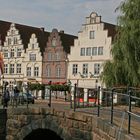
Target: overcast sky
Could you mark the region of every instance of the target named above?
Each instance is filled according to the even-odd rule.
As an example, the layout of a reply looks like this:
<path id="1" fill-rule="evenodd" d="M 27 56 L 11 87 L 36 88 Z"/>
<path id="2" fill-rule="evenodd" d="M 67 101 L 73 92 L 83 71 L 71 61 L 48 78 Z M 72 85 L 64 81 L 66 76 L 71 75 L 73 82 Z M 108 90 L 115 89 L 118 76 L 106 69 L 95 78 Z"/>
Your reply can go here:
<path id="1" fill-rule="evenodd" d="M 59 32 L 59 30 L 63 30 L 66 32 L 65 33 L 77 35 L 78 32 L 81 28 L 82 24 L 86 23 L 85 22 L 85 17 L 89 16 L 91 12 L 97 12 L 98 15 L 102 16 L 102 21 L 114 24 L 118 23 L 117 22 L 117 17 L 119 14 L 119 12 L 115 12 L 115 9 L 119 6 L 121 1 L 124 1 L 122 0 L 0 0 L 0 20 L 3 20 L 31 26 L 40 27 L 45 27 L 45 30 L 50 32 L 53 28 L 57 28 Z"/>

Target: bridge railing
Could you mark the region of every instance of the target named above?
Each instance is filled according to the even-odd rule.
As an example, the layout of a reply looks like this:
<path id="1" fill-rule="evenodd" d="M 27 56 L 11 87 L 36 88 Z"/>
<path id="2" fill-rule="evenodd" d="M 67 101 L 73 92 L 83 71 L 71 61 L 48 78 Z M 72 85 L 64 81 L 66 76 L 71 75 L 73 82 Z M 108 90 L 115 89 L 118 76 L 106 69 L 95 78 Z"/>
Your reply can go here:
<path id="1" fill-rule="evenodd" d="M 140 122 L 140 90 L 139 88 L 129 87 L 115 87 L 111 89 L 103 89 L 99 87 L 98 87 L 97 91 L 96 89 L 91 90 L 91 89 L 84 90 L 84 92 L 81 88 L 80 91 L 78 89 L 80 88 L 75 85 L 74 90 L 73 96 L 71 102 L 71 108 L 73 108 L 75 112 L 76 111 L 81 111 L 86 112 L 91 114 L 95 114 L 99 117 L 103 117 L 107 120 L 110 121 L 111 124 L 114 124 L 119 125 L 120 129 L 120 131 L 125 130 L 126 130 L 128 134 L 136 133 L 136 134 L 140 135 L 140 134 L 137 133 L 140 132 L 140 126 L 139 128 Z M 89 97 L 89 90 L 90 92 L 92 91 L 93 102 L 90 102 Z M 82 93 L 82 95 L 78 95 Z M 86 101 L 85 99 L 84 97 L 86 97 Z M 91 95 L 90 98 L 91 100 Z"/>

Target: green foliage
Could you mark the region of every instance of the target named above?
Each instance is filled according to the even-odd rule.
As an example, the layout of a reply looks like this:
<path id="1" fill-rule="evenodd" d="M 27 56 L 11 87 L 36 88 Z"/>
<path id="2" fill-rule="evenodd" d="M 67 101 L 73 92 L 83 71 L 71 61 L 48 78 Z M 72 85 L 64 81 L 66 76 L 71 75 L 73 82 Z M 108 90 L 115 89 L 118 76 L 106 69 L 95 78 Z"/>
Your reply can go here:
<path id="1" fill-rule="evenodd" d="M 53 91 L 69 91 L 70 90 L 70 86 L 68 85 L 50 85 L 50 89 Z"/>
<path id="2" fill-rule="evenodd" d="M 33 91 L 34 90 L 45 90 L 45 85 L 38 83 L 36 84 L 29 84 L 28 86 L 29 90 Z"/>
<path id="3" fill-rule="evenodd" d="M 101 77 L 101 79 L 105 82 L 106 86 L 111 86 L 116 84 L 123 85 L 139 86 L 140 80 L 140 11 L 140 0 L 127 0 L 123 2 L 122 2 L 119 8 L 122 14 L 122 15 L 118 17 L 118 26 L 117 31 L 118 33 L 111 51 L 113 58 L 113 60 L 109 62 L 106 62 L 104 68 L 105 68 Z"/>

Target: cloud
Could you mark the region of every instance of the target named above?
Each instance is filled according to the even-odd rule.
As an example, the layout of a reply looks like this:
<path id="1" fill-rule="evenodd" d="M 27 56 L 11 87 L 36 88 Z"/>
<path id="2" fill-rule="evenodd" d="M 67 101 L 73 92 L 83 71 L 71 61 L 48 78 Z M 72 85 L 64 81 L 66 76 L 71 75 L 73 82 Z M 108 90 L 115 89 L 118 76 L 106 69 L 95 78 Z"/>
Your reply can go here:
<path id="1" fill-rule="evenodd" d="M 1 3 L 0 8 L 0 15 L 1 19 L 0 20 L 5 20 L 14 22 L 24 24 L 40 27 L 44 26 L 46 30 L 52 31 L 52 28 L 58 28 L 58 31 L 62 29 L 69 33 L 76 34 L 80 30 L 81 26 L 85 21 L 85 17 L 89 16 L 92 11 L 94 11 L 98 13 L 98 15 L 101 15 L 103 20 L 107 22 L 114 23 L 115 25 L 116 21 L 116 18 L 118 14 L 114 12 L 122 0 L 9 0 L 0 0 Z"/>

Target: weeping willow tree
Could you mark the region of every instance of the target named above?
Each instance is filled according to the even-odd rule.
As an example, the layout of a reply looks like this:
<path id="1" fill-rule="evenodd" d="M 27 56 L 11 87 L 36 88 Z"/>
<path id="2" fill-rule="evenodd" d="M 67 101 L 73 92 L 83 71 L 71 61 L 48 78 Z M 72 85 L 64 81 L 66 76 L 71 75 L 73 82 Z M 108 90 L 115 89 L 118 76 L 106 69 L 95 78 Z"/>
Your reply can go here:
<path id="1" fill-rule="evenodd" d="M 104 64 L 104 69 L 102 74 L 101 77 L 102 80 L 106 85 L 108 87 L 115 85 L 125 85 L 136 86 L 140 86 L 140 11 L 140 0 L 124 0 L 117 9 L 118 11 L 118 8 L 121 12 L 121 16 L 118 17 L 118 22 L 117 33 L 115 41 L 111 51 L 113 59 L 109 61 Z"/>

